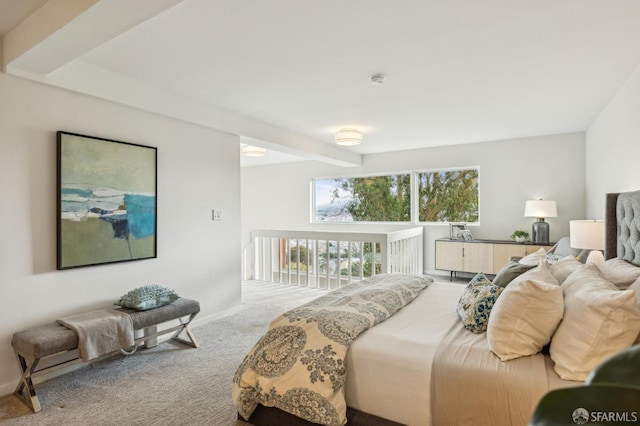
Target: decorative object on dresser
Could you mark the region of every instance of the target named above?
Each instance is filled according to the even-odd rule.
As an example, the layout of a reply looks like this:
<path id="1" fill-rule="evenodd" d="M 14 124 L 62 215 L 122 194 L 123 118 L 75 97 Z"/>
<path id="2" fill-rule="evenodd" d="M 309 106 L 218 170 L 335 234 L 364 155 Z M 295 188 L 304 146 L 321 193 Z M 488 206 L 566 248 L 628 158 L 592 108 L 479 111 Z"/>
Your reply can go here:
<path id="1" fill-rule="evenodd" d="M 466 230 L 466 229 L 460 232 L 461 235 L 463 240 L 468 241 L 470 241 L 474 239 L 473 235 L 470 230 Z"/>
<path id="2" fill-rule="evenodd" d="M 458 222 L 452 222 L 450 223 L 449 224 L 449 238 L 452 239 L 462 239 L 463 237 L 461 233 L 468 228 L 466 228 L 466 223 L 462 222 L 456 223 Z"/>
<path id="3" fill-rule="evenodd" d="M 523 230 L 515 230 L 512 234 L 510 238 L 517 242 L 518 243 L 526 242 L 529 238 L 529 234 L 527 231 Z"/>
<path id="4" fill-rule="evenodd" d="M 557 217 L 557 211 L 556 202 L 552 200 L 540 200 L 530 200 L 526 201 L 525 208 L 524 217 L 532 217 L 537 218 L 537 221 L 532 224 L 532 243 L 537 244 L 549 244 L 549 224 L 543 220 L 549 217 Z"/>
<path id="5" fill-rule="evenodd" d="M 605 260 L 602 251 L 605 247 L 605 224 L 603 220 L 572 220 L 570 223 L 570 246 L 573 248 L 591 250 L 585 262 L 601 265 Z"/>

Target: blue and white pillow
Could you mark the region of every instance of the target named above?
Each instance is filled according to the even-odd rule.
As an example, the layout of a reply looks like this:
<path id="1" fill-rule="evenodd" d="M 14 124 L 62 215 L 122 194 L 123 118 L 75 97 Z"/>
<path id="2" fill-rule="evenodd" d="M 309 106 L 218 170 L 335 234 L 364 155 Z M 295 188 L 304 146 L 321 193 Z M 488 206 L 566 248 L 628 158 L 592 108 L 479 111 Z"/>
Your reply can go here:
<path id="1" fill-rule="evenodd" d="M 120 298 L 116 305 L 139 310 L 146 310 L 155 308 L 169 304 L 178 299 L 179 295 L 174 290 L 155 284 L 151 284 L 131 290 Z"/>
<path id="2" fill-rule="evenodd" d="M 489 279 L 482 273 L 478 273 L 470 282 L 465 289 L 458 302 L 457 309 L 458 315 L 462 321 L 465 328 L 474 333 L 481 333 L 486 331 L 491 310 L 494 304 L 504 289 L 503 287 L 493 285 Z"/>

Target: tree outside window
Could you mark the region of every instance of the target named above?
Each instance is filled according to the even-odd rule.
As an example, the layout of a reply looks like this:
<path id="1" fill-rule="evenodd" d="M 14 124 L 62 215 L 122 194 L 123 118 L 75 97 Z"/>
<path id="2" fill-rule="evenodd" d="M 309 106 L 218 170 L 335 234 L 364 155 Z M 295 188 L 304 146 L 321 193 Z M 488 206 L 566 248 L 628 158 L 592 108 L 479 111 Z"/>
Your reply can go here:
<path id="1" fill-rule="evenodd" d="M 478 222 L 479 216 L 479 193 L 478 189 L 479 171 L 476 167 L 467 169 L 431 171 L 417 173 L 418 187 L 418 221 L 423 222 L 464 222 L 471 223 Z"/>

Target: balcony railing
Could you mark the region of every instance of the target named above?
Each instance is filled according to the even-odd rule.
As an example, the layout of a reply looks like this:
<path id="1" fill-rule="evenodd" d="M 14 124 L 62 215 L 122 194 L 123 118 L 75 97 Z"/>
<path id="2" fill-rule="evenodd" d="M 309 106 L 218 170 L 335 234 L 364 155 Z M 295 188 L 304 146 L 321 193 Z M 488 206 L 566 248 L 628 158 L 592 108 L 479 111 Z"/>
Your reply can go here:
<path id="1" fill-rule="evenodd" d="M 423 227 L 417 227 L 391 232 L 333 232 L 311 231 L 259 230 L 252 231 L 252 243 L 245 254 L 248 274 L 245 278 L 327 289 L 336 289 L 348 283 L 378 274 L 387 273 L 423 273 Z"/>

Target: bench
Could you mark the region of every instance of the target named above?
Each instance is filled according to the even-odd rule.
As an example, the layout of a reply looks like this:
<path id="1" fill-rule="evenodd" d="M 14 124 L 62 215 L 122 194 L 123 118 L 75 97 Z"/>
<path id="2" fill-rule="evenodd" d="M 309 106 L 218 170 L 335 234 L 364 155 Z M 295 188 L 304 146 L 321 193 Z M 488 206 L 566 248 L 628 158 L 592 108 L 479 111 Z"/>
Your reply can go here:
<path id="1" fill-rule="evenodd" d="M 57 323 L 53 323 L 14 333 L 12 340 L 12 344 L 18 360 L 22 374 L 20 381 L 14 393 L 18 397 L 35 412 L 41 411 L 41 406 L 32 379 L 36 373 L 80 359 L 75 357 L 37 370 L 39 362 L 46 358 L 57 356 L 78 349 L 78 337 L 75 331 Z M 159 336 L 173 332 L 171 339 L 196 348 L 199 346 L 188 326 L 200 310 L 199 302 L 190 299 L 180 298 L 170 304 L 160 307 L 144 311 L 125 308 L 116 309 L 126 313 L 131 317 L 134 331 L 142 331 L 135 334 L 142 336 L 135 339 L 133 348 L 121 348 L 122 354 L 127 355 L 134 353 L 139 345 L 143 345 L 147 348 L 157 346 Z M 158 325 L 173 320 L 179 320 L 180 324 L 158 331 Z M 183 331 L 189 340 L 180 337 Z"/>

